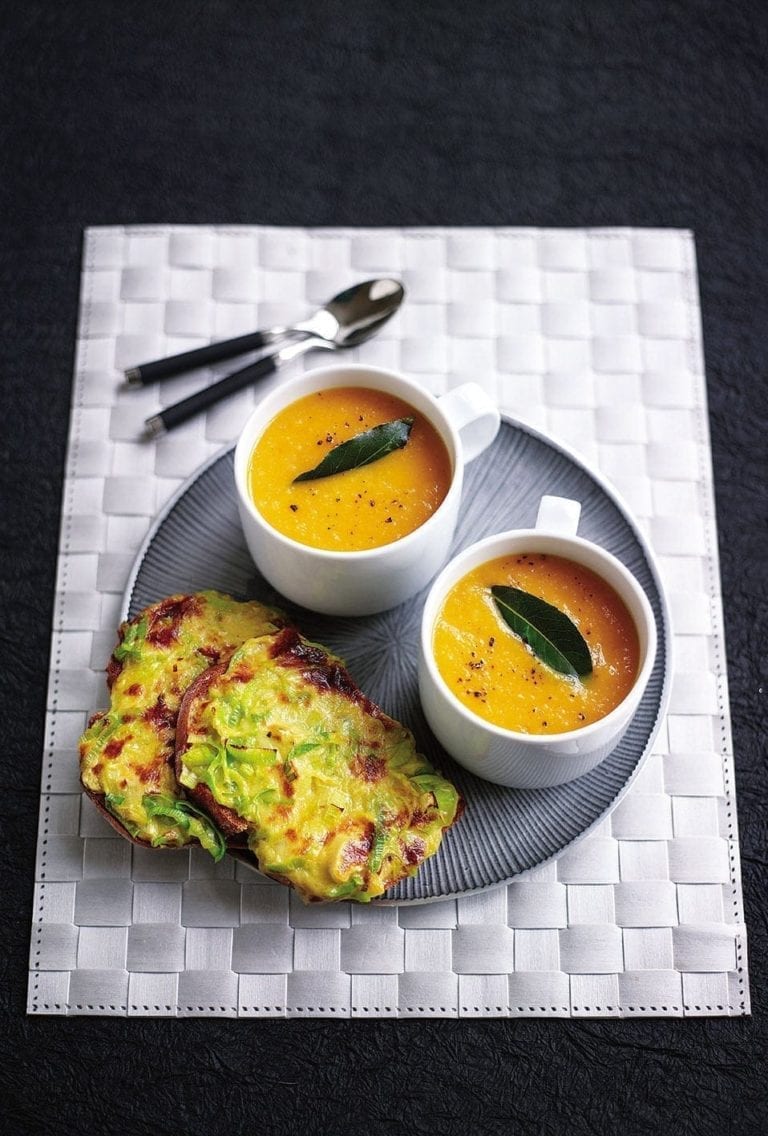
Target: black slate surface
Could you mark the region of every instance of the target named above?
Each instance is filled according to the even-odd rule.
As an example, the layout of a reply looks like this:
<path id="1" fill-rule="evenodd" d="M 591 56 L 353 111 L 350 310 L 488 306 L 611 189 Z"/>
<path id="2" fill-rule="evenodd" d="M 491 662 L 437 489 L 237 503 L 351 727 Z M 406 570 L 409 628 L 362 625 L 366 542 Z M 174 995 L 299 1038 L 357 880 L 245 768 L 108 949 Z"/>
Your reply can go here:
<path id="1" fill-rule="evenodd" d="M 768 10 L 763 2 L 567 0 L 407 0 L 339 2 L 200 0 L 0 2 L 0 355 L 2 678 L 3 719 L 1 853 L 5 865 L 0 946 L 2 1032 L 0 1102 L 12 1133 L 319 1133 L 740 1133 L 764 1131 L 766 913 L 765 637 L 768 311 L 767 100 Z M 87 225 L 146 222 L 329 225 L 635 225 L 691 227 L 696 233 L 709 391 L 753 1004 L 752 1019 L 616 1021 L 257 1022 L 26 1018 L 25 992 L 49 637 L 83 230 Z"/>

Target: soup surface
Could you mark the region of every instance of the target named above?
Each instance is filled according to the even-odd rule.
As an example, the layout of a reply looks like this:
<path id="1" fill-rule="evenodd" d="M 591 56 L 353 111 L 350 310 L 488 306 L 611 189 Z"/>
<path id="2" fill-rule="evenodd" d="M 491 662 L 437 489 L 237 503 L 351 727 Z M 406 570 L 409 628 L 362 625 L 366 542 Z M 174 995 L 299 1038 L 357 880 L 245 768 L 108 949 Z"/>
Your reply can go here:
<path id="1" fill-rule="evenodd" d="M 448 450 L 433 425 L 409 404 L 384 392 L 364 388 L 344 387 L 321 390 L 299 399 L 275 415 L 255 445 L 249 464 L 249 486 L 253 501 L 264 519 L 275 529 L 307 546 L 340 551 L 361 551 L 394 542 L 422 525 L 440 505 L 449 490 L 452 473 Z M 294 483 L 296 476 L 315 467 L 334 447 L 380 424 L 408 417 L 414 420 L 406 445 L 367 465 L 326 477 Z"/>
<path id="2" fill-rule="evenodd" d="M 616 591 L 592 571 L 567 559 L 551 555 L 522 553 L 495 559 L 476 567 L 454 585 L 443 603 L 435 625 L 433 644 L 436 664 L 444 682 L 466 708 L 499 727 L 525 733 L 549 734 L 571 731 L 604 717 L 621 702 L 633 685 L 639 666 L 639 640 L 632 617 Z M 593 667 L 592 673 L 581 679 L 560 674 L 542 662 L 508 626 L 498 612 L 489 588 L 494 585 L 508 585 L 524 590 L 557 607 L 573 621 L 589 646 Z"/>

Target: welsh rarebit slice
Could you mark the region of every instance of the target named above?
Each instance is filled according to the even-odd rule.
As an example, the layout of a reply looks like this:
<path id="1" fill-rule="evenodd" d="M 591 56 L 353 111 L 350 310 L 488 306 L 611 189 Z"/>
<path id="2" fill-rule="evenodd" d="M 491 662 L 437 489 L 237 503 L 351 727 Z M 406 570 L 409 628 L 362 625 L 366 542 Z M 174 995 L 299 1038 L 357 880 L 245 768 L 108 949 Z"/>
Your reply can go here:
<path id="1" fill-rule="evenodd" d="M 235 651 L 228 662 L 212 667 L 194 682 L 182 700 L 177 733 L 176 771 L 179 782 L 198 806 L 214 820 L 230 847 L 248 848 L 264 873 L 294 887 L 305 901 L 348 899 L 367 903 L 405 876 L 414 875 L 421 863 L 438 850 L 445 829 L 456 820 L 462 806 L 457 791 L 416 752 L 412 733 L 384 713 L 359 690 L 340 661 L 290 628 L 250 639 Z"/>
<path id="2" fill-rule="evenodd" d="M 157 846 L 176 847 L 197 841 L 218 859 L 226 852 L 222 838 L 204 814 L 180 796 L 174 770 L 175 729 L 183 691 L 204 671 L 229 656 L 245 640 L 283 626 L 279 613 L 255 601 L 242 603 L 213 590 L 199 593 L 171 596 L 145 609 L 133 619 L 120 625 L 118 642 L 106 669 L 111 698 L 110 708 L 94 715 L 80 741 L 80 774 L 83 787 L 114 827 L 137 842 Z"/>

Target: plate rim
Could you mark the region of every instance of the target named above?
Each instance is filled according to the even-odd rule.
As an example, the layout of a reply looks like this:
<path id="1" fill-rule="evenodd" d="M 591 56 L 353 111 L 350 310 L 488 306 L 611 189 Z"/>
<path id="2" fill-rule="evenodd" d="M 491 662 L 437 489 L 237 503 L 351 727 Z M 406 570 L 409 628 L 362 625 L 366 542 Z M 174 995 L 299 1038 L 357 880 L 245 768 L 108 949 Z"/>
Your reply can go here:
<path id="1" fill-rule="evenodd" d="M 624 498 L 610 480 L 572 447 L 551 434 L 503 411 L 500 420 L 559 453 L 596 483 L 618 510 L 642 550 L 657 592 L 663 633 L 661 637 L 664 653 L 662 683 L 655 717 L 643 750 L 630 774 L 607 805 L 589 825 L 545 858 L 513 875 L 491 883 L 434 896 L 398 899 L 381 897 L 373 902 L 372 906 L 414 906 L 454 900 L 506 886 L 551 863 L 590 835 L 614 810 L 629 790 L 646 763 L 668 711 L 674 667 L 671 611 L 655 553 Z M 156 515 L 136 552 L 123 592 L 119 615 L 121 622 L 127 619 L 138 576 L 148 551 L 165 520 L 194 484 L 214 465 L 233 452 L 236 442 L 225 444 L 197 467 L 177 488 Z"/>

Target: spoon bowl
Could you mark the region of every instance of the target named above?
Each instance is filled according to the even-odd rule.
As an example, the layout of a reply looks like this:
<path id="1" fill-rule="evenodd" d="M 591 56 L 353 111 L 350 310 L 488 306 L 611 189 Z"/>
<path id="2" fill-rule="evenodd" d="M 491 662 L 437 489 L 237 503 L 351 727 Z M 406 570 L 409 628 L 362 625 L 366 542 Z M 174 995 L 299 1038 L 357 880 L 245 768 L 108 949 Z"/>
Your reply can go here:
<path id="1" fill-rule="evenodd" d="M 365 332 L 372 334 L 398 310 L 406 293 L 400 282 L 389 278 L 379 278 L 354 285 L 338 294 L 308 320 L 284 331 L 325 339 L 335 346 L 352 346 L 368 337 L 357 338 L 351 343 L 346 342 L 350 336 L 358 336 Z"/>
<path id="2" fill-rule="evenodd" d="M 389 311 L 379 317 L 357 325 L 349 327 L 339 325 L 333 335 L 329 337 L 313 334 L 295 344 L 291 344 L 280 350 L 277 354 L 280 358 L 280 362 L 286 362 L 311 349 L 323 349 L 331 351 L 343 350 L 360 345 L 376 334 L 380 329 L 393 315 L 395 311 Z"/>

